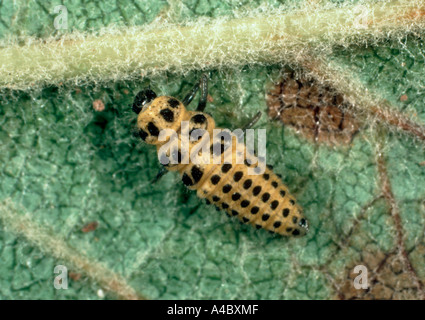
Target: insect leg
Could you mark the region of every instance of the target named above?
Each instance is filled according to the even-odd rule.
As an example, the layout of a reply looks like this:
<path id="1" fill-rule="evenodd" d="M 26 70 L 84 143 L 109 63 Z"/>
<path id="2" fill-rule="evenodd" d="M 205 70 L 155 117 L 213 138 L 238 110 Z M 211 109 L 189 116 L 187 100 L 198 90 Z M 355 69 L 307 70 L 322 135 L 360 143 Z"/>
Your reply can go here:
<path id="1" fill-rule="evenodd" d="M 197 82 L 193 87 L 190 92 L 186 95 L 182 102 L 185 107 L 187 107 L 193 99 L 194 98 L 196 94 L 199 89 L 199 82 Z"/>
<path id="2" fill-rule="evenodd" d="M 161 167 L 158 171 L 158 172 L 155 178 L 151 180 L 151 184 L 153 184 L 159 181 L 163 175 L 164 177 L 164 175 L 169 172 L 168 170 L 163 167 Z"/>
<path id="3" fill-rule="evenodd" d="M 261 117 L 262 113 L 259 111 L 249 122 L 242 127 L 243 130 L 249 129 L 250 128 L 256 124 Z"/>
<path id="4" fill-rule="evenodd" d="M 188 106 L 191 102 L 195 96 L 199 89 L 201 89 L 201 97 L 198 106 L 197 111 L 203 111 L 206 105 L 206 101 L 208 92 L 208 85 L 207 87 L 208 78 L 207 74 L 202 74 L 200 81 L 195 84 L 191 90 L 185 97 L 182 102 L 184 106 Z"/>
<path id="5" fill-rule="evenodd" d="M 238 136 L 237 137 L 238 139 L 242 138 L 246 129 L 249 129 L 256 124 L 261 117 L 262 113 L 260 111 L 258 112 L 257 112 L 253 118 L 251 118 L 249 122 L 245 124 L 242 128 L 242 130 Z"/>
<path id="6" fill-rule="evenodd" d="M 207 74 L 203 73 L 200 80 L 200 86 L 201 96 L 199 101 L 198 106 L 196 110 L 201 112 L 205 109 L 207 100 L 208 90 L 208 78 Z"/>

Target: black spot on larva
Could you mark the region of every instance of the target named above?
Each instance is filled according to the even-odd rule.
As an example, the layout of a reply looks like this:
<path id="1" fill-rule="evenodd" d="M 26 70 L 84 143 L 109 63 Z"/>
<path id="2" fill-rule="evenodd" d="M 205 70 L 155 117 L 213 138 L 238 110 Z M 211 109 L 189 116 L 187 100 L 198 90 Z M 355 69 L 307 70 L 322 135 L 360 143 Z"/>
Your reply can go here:
<path id="1" fill-rule="evenodd" d="M 278 183 L 275 181 L 274 181 L 271 183 L 274 188 L 277 188 L 278 187 Z"/>
<path id="2" fill-rule="evenodd" d="M 212 184 L 217 185 L 219 182 L 221 178 L 219 175 L 213 175 L 211 178 L 211 180 Z"/>
<path id="3" fill-rule="evenodd" d="M 255 206 L 251 208 L 251 214 L 257 214 L 259 211 L 259 207 Z"/>
<path id="4" fill-rule="evenodd" d="M 234 193 L 232 196 L 232 200 L 235 201 L 239 200 L 241 196 L 241 194 L 239 193 Z"/>
<path id="5" fill-rule="evenodd" d="M 205 203 L 208 205 L 212 204 L 211 203 L 208 199 L 205 199 Z"/>
<path id="6" fill-rule="evenodd" d="M 282 178 L 282 175 L 280 174 L 275 174 L 280 178 Z"/>
<path id="7" fill-rule="evenodd" d="M 206 122 L 207 119 L 206 118 L 203 114 L 198 114 L 194 115 L 191 119 L 194 123 L 198 124 L 202 124 Z"/>
<path id="8" fill-rule="evenodd" d="M 200 132 L 198 131 L 197 134 L 196 134 L 192 136 L 192 134 L 195 130 L 201 130 L 203 129 L 194 128 L 189 131 L 189 136 L 192 137 L 194 138 L 192 139 L 199 139 L 201 136 L 202 138 L 202 136 L 204 132 Z"/>
<path id="9" fill-rule="evenodd" d="M 295 201 L 291 199 L 290 201 L 289 199 L 290 204 L 293 205 L 295 204 Z"/>
<path id="10" fill-rule="evenodd" d="M 168 166 L 170 162 L 170 161 L 166 154 L 164 153 L 163 152 L 160 156 L 160 163 L 164 166 Z"/>
<path id="11" fill-rule="evenodd" d="M 286 194 L 287 193 L 283 190 L 280 190 L 280 194 L 283 198 Z"/>
<path id="12" fill-rule="evenodd" d="M 216 137 L 220 136 L 220 141 L 221 139 L 222 143 L 225 141 L 226 141 L 230 142 L 232 138 L 231 133 L 227 131 L 223 131 Z"/>
<path id="13" fill-rule="evenodd" d="M 252 165 L 251 160 L 249 159 L 245 159 L 244 162 L 245 165 L 249 167 Z"/>
<path id="14" fill-rule="evenodd" d="M 266 192 L 266 194 L 265 192 L 262 196 L 262 200 L 263 202 L 267 202 L 270 198 L 270 194 Z"/>
<path id="15" fill-rule="evenodd" d="M 292 221 L 293 221 L 294 224 L 296 224 L 298 219 L 297 217 L 293 217 Z"/>
<path id="16" fill-rule="evenodd" d="M 273 210 L 277 208 L 279 204 L 280 203 L 276 200 L 274 200 L 270 205 L 271 209 Z"/>
<path id="17" fill-rule="evenodd" d="M 242 176 L 243 176 L 243 172 L 241 171 L 239 171 L 235 173 L 233 177 L 234 181 L 237 182 L 240 180 L 241 180 Z"/>
<path id="18" fill-rule="evenodd" d="M 192 186 L 193 184 L 193 182 L 191 178 L 185 173 L 184 173 L 182 177 L 182 182 L 187 186 Z"/>
<path id="19" fill-rule="evenodd" d="M 263 213 L 262 218 L 263 221 L 267 221 L 269 219 L 270 215 L 268 214 L 264 214 Z"/>
<path id="20" fill-rule="evenodd" d="M 306 219 L 302 218 L 299 223 L 300 226 L 304 228 L 307 228 L 308 224 Z"/>
<path id="21" fill-rule="evenodd" d="M 191 173 L 195 183 L 199 182 L 203 175 L 203 171 L 198 168 L 197 166 L 193 166 L 191 169 Z"/>
<path id="22" fill-rule="evenodd" d="M 286 230 L 287 232 L 291 232 L 292 230 L 292 228 L 287 228 Z"/>
<path id="23" fill-rule="evenodd" d="M 227 145 L 222 142 L 221 143 L 221 153 L 225 152 L 224 151 L 228 149 L 228 145 Z"/>
<path id="24" fill-rule="evenodd" d="M 244 223 L 248 223 L 250 220 L 248 218 L 244 217 L 243 218 Z"/>
<path id="25" fill-rule="evenodd" d="M 275 228 L 279 228 L 281 226 L 281 222 L 280 221 L 276 221 L 276 223 L 275 221 L 273 225 L 274 227 Z"/>
<path id="26" fill-rule="evenodd" d="M 283 209 L 282 213 L 285 218 L 289 215 L 290 211 L 288 208 L 284 208 L 286 209 Z"/>
<path id="27" fill-rule="evenodd" d="M 151 122 L 149 122 L 148 125 L 148 130 L 152 136 L 158 136 L 159 134 L 159 129 Z"/>
<path id="28" fill-rule="evenodd" d="M 161 116 L 163 117 L 165 121 L 169 122 L 173 122 L 174 120 L 174 115 L 173 111 L 167 108 L 168 109 L 162 109 L 160 112 Z"/>
<path id="29" fill-rule="evenodd" d="M 261 186 L 258 186 L 254 187 L 253 191 L 253 195 L 256 196 L 261 192 L 262 188 Z"/>
<path id="30" fill-rule="evenodd" d="M 229 205 L 226 203 L 222 203 L 222 208 L 225 209 L 229 208 Z"/>
<path id="31" fill-rule="evenodd" d="M 291 233 L 295 236 L 298 236 L 300 233 L 298 229 L 296 229 Z"/>
<path id="32" fill-rule="evenodd" d="M 182 159 L 182 156 L 180 150 L 178 150 L 177 153 L 177 159 L 178 163 L 181 163 Z"/>
<path id="33" fill-rule="evenodd" d="M 145 141 L 148 135 L 148 133 L 141 129 L 140 129 L 138 133 L 140 137 L 143 141 Z"/>
<path id="34" fill-rule="evenodd" d="M 255 229 L 261 229 L 262 227 L 262 226 L 257 224 L 255 227 L 257 228 Z"/>
<path id="35" fill-rule="evenodd" d="M 269 170 L 273 170 L 273 166 L 268 164 L 266 165 Z"/>
<path id="36" fill-rule="evenodd" d="M 245 180 L 243 184 L 243 188 L 245 189 L 249 189 L 250 188 L 252 184 L 252 180 L 250 179 L 246 180 Z"/>
<path id="37" fill-rule="evenodd" d="M 211 145 L 210 149 L 211 153 L 212 153 L 216 156 L 218 156 L 222 154 L 225 150 L 225 148 L 224 144 L 220 143 L 216 143 L 212 145 Z"/>
<path id="38" fill-rule="evenodd" d="M 233 216 L 236 216 L 240 214 L 236 211 L 234 210 L 233 210 L 231 212 Z"/>
<path id="39" fill-rule="evenodd" d="M 232 165 L 230 164 L 223 164 L 222 168 L 221 169 L 223 173 L 227 173 L 232 167 Z"/>
<path id="40" fill-rule="evenodd" d="M 168 101 L 168 105 L 169 103 L 170 107 L 175 108 L 177 108 L 179 105 L 180 104 L 178 100 L 174 98 L 170 98 Z"/>
<path id="41" fill-rule="evenodd" d="M 250 202 L 251 201 L 245 200 L 244 199 L 241 203 L 241 207 L 244 208 L 249 206 Z"/>
<path id="42" fill-rule="evenodd" d="M 232 188 L 232 186 L 228 184 L 227 183 L 224 187 L 223 185 L 222 191 L 223 189 L 223 193 L 228 193 Z"/>
<path id="43" fill-rule="evenodd" d="M 213 201 L 216 202 L 220 201 L 220 197 L 214 195 L 212 198 Z"/>
<path id="44" fill-rule="evenodd" d="M 269 180 L 270 176 L 269 174 L 265 173 L 264 172 L 263 177 L 265 180 Z"/>
<path id="45" fill-rule="evenodd" d="M 182 160 L 182 156 L 180 150 L 173 150 L 172 157 L 173 161 L 179 163 L 181 163 Z"/>

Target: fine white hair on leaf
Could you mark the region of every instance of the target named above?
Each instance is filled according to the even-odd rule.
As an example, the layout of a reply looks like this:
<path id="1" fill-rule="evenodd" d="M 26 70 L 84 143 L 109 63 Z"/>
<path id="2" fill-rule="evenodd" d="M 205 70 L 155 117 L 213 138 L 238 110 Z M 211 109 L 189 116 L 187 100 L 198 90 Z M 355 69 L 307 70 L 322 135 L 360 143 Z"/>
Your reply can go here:
<path id="1" fill-rule="evenodd" d="M 5 39 L 0 45 L 0 88 L 24 89 L 33 88 L 40 85 L 70 82 L 78 84 L 87 81 L 112 81 L 137 78 L 155 75 L 168 71 L 178 73 L 183 75 L 191 70 L 228 68 L 254 64 L 270 64 L 282 62 L 295 53 L 302 57 L 307 50 L 315 49 L 318 54 L 328 54 L 334 45 L 345 46 L 355 43 L 375 42 L 381 39 L 400 38 L 409 32 L 420 32 L 425 27 L 424 7 L 423 0 L 374 1 L 362 1 L 355 5 L 332 6 L 328 5 L 320 6 L 309 3 L 304 4 L 297 8 L 289 7 L 270 8 L 261 7 L 234 13 L 232 17 L 202 18 L 177 24 L 169 22 L 164 18 L 158 19 L 147 25 L 122 29 L 116 28 L 106 28 L 91 34 L 76 32 L 46 39 L 22 38 L 19 42 Z"/>

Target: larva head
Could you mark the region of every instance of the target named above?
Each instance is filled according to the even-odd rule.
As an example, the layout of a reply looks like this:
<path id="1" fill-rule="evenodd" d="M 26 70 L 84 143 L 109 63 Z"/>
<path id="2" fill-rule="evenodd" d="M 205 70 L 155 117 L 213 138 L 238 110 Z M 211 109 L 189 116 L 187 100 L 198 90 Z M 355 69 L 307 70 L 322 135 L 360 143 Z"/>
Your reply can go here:
<path id="1" fill-rule="evenodd" d="M 152 90 L 148 89 L 138 93 L 134 100 L 132 108 L 134 112 L 138 114 L 137 123 L 137 133 L 146 143 L 156 145 L 164 143 L 168 140 L 160 141 L 158 139 L 162 130 L 167 129 L 171 129 L 177 132 L 179 129 L 185 112 L 185 108 L 181 102 L 175 98 L 164 96 L 156 97 L 156 94 Z"/>
<path id="2" fill-rule="evenodd" d="M 145 105 L 149 103 L 157 97 L 156 93 L 150 89 L 146 89 L 139 92 L 134 99 L 132 107 L 132 110 L 138 115 Z"/>

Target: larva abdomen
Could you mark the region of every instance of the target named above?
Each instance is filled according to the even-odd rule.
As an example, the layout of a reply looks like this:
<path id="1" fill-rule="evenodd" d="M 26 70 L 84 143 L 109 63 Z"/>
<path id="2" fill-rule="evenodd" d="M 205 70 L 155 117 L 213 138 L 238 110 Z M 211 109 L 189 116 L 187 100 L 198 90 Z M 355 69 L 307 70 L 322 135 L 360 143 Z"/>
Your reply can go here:
<path id="1" fill-rule="evenodd" d="M 307 221 L 303 218 L 300 207 L 296 203 L 294 198 L 290 195 L 286 186 L 282 183 L 280 178 L 272 171 L 271 167 L 265 167 L 264 173 L 258 174 L 249 174 L 248 167 L 254 172 L 261 167 L 255 164 L 256 158 L 249 154 L 243 144 L 237 144 L 237 139 L 233 135 L 230 149 L 223 144 L 218 148 L 214 150 L 214 139 L 210 140 L 209 149 L 211 153 L 210 164 L 188 164 L 180 170 L 183 183 L 191 189 L 197 190 L 198 197 L 205 198 L 208 204 L 212 204 L 219 210 L 225 210 L 229 216 L 237 216 L 243 223 L 250 224 L 259 229 L 263 229 L 283 235 L 291 235 L 296 236 L 305 234 L 307 230 Z M 236 153 L 242 151 L 245 155 L 245 160 L 243 164 L 236 164 Z M 213 155 L 221 157 L 219 164 L 213 164 Z M 190 155 L 197 144 L 190 145 Z"/>

